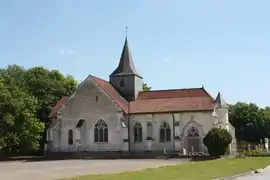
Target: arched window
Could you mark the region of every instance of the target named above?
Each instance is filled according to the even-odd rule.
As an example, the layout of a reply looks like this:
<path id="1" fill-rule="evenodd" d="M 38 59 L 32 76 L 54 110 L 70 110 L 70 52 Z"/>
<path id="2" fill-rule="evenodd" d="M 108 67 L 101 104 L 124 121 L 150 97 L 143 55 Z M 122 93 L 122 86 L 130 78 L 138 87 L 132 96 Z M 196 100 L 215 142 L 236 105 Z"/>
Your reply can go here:
<path id="1" fill-rule="evenodd" d="M 73 132 L 71 128 L 68 132 L 68 141 L 69 145 L 72 145 L 73 143 Z"/>
<path id="2" fill-rule="evenodd" d="M 193 126 L 188 130 L 187 134 L 189 138 L 190 137 L 198 137 L 199 136 L 199 132 L 197 128 Z"/>
<path id="3" fill-rule="evenodd" d="M 108 127 L 105 121 L 104 120 L 100 120 L 95 124 L 94 131 L 94 141 L 97 142 L 108 142 Z"/>
<path id="4" fill-rule="evenodd" d="M 171 140 L 171 130 L 169 125 L 165 122 L 160 126 L 160 142 L 170 142 Z"/>
<path id="5" fill-rule="evenodd" d="M 134 126 L 134 142 L 137 143 L 138 143 L 142 142 L 142 127 L 140 123 L 136 123 Z"/>

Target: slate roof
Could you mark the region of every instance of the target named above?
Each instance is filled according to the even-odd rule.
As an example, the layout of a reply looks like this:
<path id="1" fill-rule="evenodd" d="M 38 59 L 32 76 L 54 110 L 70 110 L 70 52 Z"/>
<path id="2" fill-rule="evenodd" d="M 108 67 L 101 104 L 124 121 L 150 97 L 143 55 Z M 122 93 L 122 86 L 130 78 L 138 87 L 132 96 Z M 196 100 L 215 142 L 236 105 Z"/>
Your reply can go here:
<path id="1" fill-rule="evenodd" d="M 156 113 L 176 112 L 191 111 L 209 111 L 214 109 L 216 105 L 212 96 L 203 88 L 178 89 L 170 90 L 158 90 L 143 92 L 139 92 L 137 99 L 129 102 L 118 93 L 118 92 L 109 82 L 97 77 L 93 76 L 88 77 L 93 79 L 97 84 L 125 113 L 130 114 Z M 51 114 L 56 115 L 56 113 L 61 107 L 61 106 L 67 102 L 67 98 L 63 97 L 56 105 L 53 109 Z"/>
<path id="2" fill-rule="evenodd" d="M 110 76 L 127 75 L 134 75 L 138 76 L 142 78 L 136 70 L 134 63 L 132 59 L 131 53 L 129 49 L 128 42 L 127 38 L 126 37 L 125 41 L 121 56 L 118 67 L 112 72 Z"/>
<path id="3" fill-rule="evenodd" d="M 227 103 L 224 99 L 221 93 L 219 92 L 215 100 L 216 101 L 214 101 L 217 106 L 217 107 L 224 108 L 229 108 L 229 105 Z"/>

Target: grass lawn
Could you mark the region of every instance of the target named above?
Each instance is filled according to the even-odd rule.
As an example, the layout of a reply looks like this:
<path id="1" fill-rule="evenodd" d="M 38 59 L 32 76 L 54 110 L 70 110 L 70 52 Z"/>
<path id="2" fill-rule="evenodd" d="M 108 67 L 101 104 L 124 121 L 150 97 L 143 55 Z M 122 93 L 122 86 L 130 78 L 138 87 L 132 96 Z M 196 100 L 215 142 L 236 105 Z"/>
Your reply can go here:
<path id="1" fill-rule="evenodd" d="M 121 173 L 116 174 L 96 175 L 91 175 L 71 178 L 66 180 L 209 180 L 213 178 L 222 177 L 228 176 L 253 170 L 266 167 L 266 166 L 270 165 L 270 158 L 266 157 L 261 158 L 235 158 L 221 159 L 208 161 L 192 162 L 188 162 L 181 165 L 163 167 L 152 169 L 146 169 L 141 171 Z"/>

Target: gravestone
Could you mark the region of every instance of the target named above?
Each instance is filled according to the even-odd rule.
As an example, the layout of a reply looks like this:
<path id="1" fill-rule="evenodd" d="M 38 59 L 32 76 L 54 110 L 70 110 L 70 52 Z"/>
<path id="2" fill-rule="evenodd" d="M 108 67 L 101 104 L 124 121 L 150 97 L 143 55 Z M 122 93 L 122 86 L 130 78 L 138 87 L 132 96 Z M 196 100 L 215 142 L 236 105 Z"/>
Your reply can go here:
<path id="1" fill-rule="evenodd" d="M 269 151 L 268 138 L 265 138 L 265 148 L 268 153 Z"/>

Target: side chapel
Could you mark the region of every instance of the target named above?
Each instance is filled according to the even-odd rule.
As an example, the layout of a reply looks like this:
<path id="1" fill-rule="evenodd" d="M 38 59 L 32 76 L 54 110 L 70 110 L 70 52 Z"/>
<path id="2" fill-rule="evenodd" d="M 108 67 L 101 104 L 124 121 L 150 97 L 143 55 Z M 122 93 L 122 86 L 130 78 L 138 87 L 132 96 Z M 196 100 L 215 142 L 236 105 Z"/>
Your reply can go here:
<path id="1" fill-rule="evenodd" d="M 228 106 L 219 92 L 215 99 L 210 95 L 204 87 L 181 89 L 143 91 L 143 78 L 136 70 L 126 38 L 118 66 L 109 76 L 109 81 L 90 75 L 81 83 L 73 94 L 69 97 L 62 97 L 52 110 L 50 114 L 51 123 L 47 131 L 46 152 L 101 152 L 162 152 L 165 150 L 168 152 L 179 152 L 182 148 L 189 152 L 208 152 L 203 143 L 203 139 L 206 134 L 212 127 L 217 126 L 228 129 L 234 138 L 234 127 L 228 122 Z M 230 147 L 232 153 L 235 139 Z"/>

